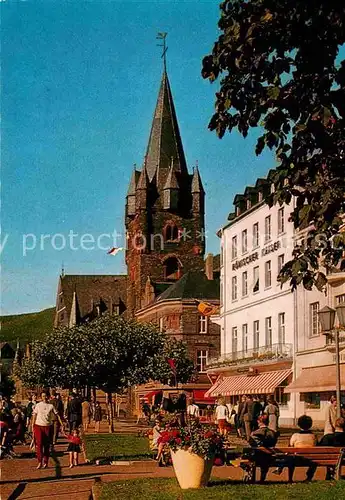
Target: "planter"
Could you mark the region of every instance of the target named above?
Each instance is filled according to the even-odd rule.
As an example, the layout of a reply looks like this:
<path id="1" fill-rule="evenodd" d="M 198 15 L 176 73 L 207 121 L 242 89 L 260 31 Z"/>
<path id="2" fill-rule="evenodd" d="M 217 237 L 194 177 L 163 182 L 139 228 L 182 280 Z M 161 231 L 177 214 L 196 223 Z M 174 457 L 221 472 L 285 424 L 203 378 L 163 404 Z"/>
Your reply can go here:
<path id="1" fill-rule="evenodd" d="M 172 460 L 175 473 L 176 476 L 181 489 L 199 488 L 203 486 L 206 486 L 209 480 L 214 461 L 214 457 L 211 459 L 206 459 L 196 454 L 184 449 L 180 449 L 175 452 L 171 451 Z"/>

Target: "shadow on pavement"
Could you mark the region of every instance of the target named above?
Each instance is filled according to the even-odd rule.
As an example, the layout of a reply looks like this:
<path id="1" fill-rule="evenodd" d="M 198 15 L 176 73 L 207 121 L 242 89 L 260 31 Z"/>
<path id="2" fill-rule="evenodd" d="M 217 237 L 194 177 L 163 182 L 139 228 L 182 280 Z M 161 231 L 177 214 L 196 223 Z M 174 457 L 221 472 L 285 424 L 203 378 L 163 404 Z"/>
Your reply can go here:
<path id="1" fill-rule="evenodd" d="M 7 500 L 16 500 L 22 494 L 26 487 L 27 483 L 26 482 L 22 482 L 18 484 L 18 485 L 11 494 L 8 498 Z"/>

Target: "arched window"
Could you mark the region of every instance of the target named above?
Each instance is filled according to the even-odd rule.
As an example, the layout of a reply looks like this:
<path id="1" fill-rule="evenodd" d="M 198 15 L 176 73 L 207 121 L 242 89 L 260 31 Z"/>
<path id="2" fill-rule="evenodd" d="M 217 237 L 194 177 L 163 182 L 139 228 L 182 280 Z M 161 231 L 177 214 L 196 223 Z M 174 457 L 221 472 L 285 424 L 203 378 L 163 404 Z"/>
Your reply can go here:
<path id="1" fill-rule="evenodd" d="M 165 228 L 165 241 L 176 241 L 178 238 L 178 230 L 177 226 L 171 223 L 172 224 L 168 224 Z"/>
<path id="2" fill-rule="evenodd" d="M 164 268 L 164 277 L 165 279 L 176 280 L 180 278 L 180 265 L 178 259 L 175 257 L 168 257 L 164 262 L 163 264 Z"/>

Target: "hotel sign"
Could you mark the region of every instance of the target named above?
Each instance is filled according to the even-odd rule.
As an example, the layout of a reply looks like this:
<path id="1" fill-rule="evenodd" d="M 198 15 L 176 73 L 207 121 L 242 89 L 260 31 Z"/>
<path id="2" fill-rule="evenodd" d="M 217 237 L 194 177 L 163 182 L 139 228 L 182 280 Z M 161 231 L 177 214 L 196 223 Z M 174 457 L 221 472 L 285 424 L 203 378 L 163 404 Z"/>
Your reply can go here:
<path id="1" fill-rule="evenodd" d="M 268 254 L 278 250 L 281 246 L 281 245 L 280 241 L 276 241 L 275 243 L 269 245 L 262 249 L 262 253 L 261 254 L 262 256 L 266 256 Z"/>
<path id="2" fill-rule="evenodd" d="M 256 261 L 259 257 L 259 256 L 258 252 L 254 252 L 254 253 L 244 258 L 237 261 L 232 265 L 232 269 L 235 271 L 240 268 L 251 263 L 251 262 Z"/>

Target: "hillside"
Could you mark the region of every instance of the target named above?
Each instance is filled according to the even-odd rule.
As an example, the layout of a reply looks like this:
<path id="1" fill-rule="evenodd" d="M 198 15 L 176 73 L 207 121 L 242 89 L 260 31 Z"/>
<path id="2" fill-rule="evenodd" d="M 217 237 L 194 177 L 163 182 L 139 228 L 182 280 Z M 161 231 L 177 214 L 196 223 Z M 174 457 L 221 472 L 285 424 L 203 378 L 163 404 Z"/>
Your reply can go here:
<path id="1" fill-rule="evenodd" d="M 42 338 L 46 332 L 52 330 L 55 312 L 55 308 L 50 308 L 39 312 L 33 313 L 14 315 L 0 317 L 1 325 L 1 341 L 15 342 L 17 339 L 22 343 Z"/>

